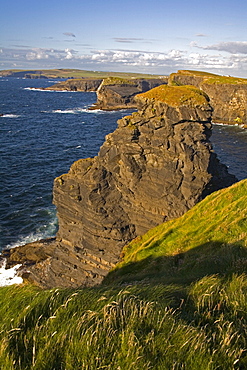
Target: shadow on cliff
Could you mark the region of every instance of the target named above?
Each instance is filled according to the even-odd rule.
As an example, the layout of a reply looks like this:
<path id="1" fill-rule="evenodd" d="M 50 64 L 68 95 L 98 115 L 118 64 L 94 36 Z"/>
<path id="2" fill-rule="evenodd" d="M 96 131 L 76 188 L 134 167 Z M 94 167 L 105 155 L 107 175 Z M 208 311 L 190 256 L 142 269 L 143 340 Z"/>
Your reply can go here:
<path id="1" fill-rule="evenodd" d="M 203 244 L 186 252 L 171 256 L 166 256 L 154 257 L 150 256 L 138 262 L 131 262 L 110 272 L 105 278 L 102 285 L 129 284 L 136 284 L 140 283 L 149 284 L 177 284 L 186 285 L 194 282 L 208 275 L 217 274 L 221 276 L 229 275 L 235 273 L 239 274 L 243 273 L 247 273 L 247 249 L 237 243 L 229 244 L 219 241 L 214 241 Z"/>

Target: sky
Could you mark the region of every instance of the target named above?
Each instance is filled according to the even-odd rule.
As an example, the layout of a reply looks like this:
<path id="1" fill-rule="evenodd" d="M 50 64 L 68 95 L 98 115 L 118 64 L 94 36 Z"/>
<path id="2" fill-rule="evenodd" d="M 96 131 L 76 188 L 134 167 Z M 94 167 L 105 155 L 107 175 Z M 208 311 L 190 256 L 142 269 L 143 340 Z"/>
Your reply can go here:
<path id="1" fill-rule="evenodd" d="M 121 1 L 113 0 L 0 0 L 0 69 L 32 69 L 75 68 L 94 71 L 134 72 L 167 75 L 180 69 L 196 70 L 247 78 L 247 2 L 243 0 L 208 0 L 203 2 L 196 0 L 127 0 Z"/>

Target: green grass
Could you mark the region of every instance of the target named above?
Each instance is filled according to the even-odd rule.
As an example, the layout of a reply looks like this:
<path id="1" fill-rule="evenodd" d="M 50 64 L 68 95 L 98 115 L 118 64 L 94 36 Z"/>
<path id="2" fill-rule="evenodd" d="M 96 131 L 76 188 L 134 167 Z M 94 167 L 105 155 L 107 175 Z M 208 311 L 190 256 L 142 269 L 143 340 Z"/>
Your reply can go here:
<path id="1" fill-rule="evenodd" d="M 123 289 L 103 288 L 95 288 L 79 290 L 60 290 L 40 291 L 28 286 L 5 287 L 0 289 L 0 312 L 1 316 L 0 329 L 0 368 L 5 370 L 28 369 L 44 370 L 115 369 L 132 370 L 147 369 L 165 370 L 176 369 L 204 370 L 223 369 L 245 369 L 247 358 L 246 354 L 247 322 L 247 280 L 245 275 L 235 275 L 227 279 L 216 276 L 206 277 L 184 289 L 173 303 L 169 297 L 179 291 L 178 287 L 161 285 L 141 287 L 135 286 L 127 286 Z"/>
<path id="2" fill-rule="evenodd" d="M 177 86 L 161 85 L 154 88 L 144 93 L 138 94 L 136 98 L 152 99 L 160 101 L 165 103 L 173 107 L 185 106 L 189 106 L 208 105 L 208 98 L 206 94 L 193 86 Z"/>
<path id="3" fill-rule="evenodd" d="M 115 85 L 117 84 L 121 85 L 126 84 L 134 85 L 135 83 L 135 79 L 122 78 L 118 77 L 108 77 L 103 80 L 103 85 Z"/>
<path id="4" fill-rule="evenodd" d="M 79 289 L 62 289 L 42 290 L 30 285 L 0 287 L 0 370 L 95 370 L 103 369 L 138 370 L 142 369 L 169 370 L 243 370 L 247 368 L 247 226 L 247 179 L 228 188 L 212 194 L 180 218 L 159 226 L 133 242 L 125 248 L 123 260 L 100 287 Z"/>
<path id="5" fill-rule="evenodd" d="M 216 85 L 219 84 L 231 84 L 229 85 L 236 84 L 247 84 L 247 79 L 241 78 L 232 77 L 228 76 L 216 76 L 214 77 L 204 78 L 204 83 Z"/>
<path id="6" fill-rule="evenodd" d="M 234 272 L 239 268 L 238 272 L 247 272 L 247 180 L 244 180 L 230 187 L 211 194 L 180 218 L 167 222 L 152 229 L 144 235 L 135 239 L 122 250 L 123 259 L 109 275 L 107 279 L 122 279 L 122 275 L 125 281 L 147 278 L 161 279 L 167 282 L 176 281 L 180 283 L 184 281 L 190 282 L 207 274 L 212 274 L 222 272 Z"/>
<path id="7" fill-rule="evenodd" d="M 202 71 L 188 70 L 179 70 L 177 73 L 179 74 L 195 76 L 204 77 L 209 77 L 218 76 L 218 75 L 211 73 Z"/>

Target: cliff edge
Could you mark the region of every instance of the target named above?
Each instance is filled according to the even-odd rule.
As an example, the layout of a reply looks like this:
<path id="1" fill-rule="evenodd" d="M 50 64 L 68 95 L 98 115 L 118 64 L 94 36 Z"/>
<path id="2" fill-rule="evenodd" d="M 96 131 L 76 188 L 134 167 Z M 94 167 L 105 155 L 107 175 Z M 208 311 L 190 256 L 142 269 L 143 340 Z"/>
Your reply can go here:
<path id="1" fill-rule="evenodd" d="M 110 270 L 120 259 L 123 246 L 136 237 L 143 234 L 153 227 L 163 222 L 180 216 L 211 192 L 230 185 L 238 179 L 228 174 L 226 166 L 220 163 L 210 144 L 212 110 L 206 94 L 191 86 L 176 87 L 163 85 L 136 96 L 136 103 L 140 110 L 118 121 L 118 128 L 112 133 L 108 135 L 97 156 L 93 158 L 81 159 L 73 164 L 69 172 L 55 179 L 54 184 L 54 204 L 56 205 L 59 222 L 59 229 L 55 240 L 43 241 L 6 251 L 8 265 L 24 262 L 25 277 L 30 281 L 42 287 L 49 288 L 59 286 L 91 286 L 100 283 Z"/>

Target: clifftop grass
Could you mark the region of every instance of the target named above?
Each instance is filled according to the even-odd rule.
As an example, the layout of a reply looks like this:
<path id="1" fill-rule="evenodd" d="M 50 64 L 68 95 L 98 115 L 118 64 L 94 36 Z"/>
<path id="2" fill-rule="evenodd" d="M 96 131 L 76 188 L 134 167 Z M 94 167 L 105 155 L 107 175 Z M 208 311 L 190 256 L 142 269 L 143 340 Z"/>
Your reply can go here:
<path id="1" fill-rule="evenodd" d="M 218 76 L 219 75 L 207 72 L 202 71 L 186 70 L 178 70 L 178 72 L 176 73 L 180 74 L 187 75 L 191 76 L 208 77 Z"/>
<path id="2" fill-rule="evenodd" d="M 144 93 L 138 94 L 137 97 L 143 98 L 152 99 L 163 102 L 173 107 L 188 106 L 193 106 L 208 105 L 208 98 L 206 94 L 193 86 L 175 86 L 161 85 L 150 90 Z"/>
<path id="3" fill-rule="evenodd" d="M 112 77 L 105 78 L 103 81 L 103 85 L 107 86 L 108 85 L 116 85 L 116 84 L 120 85 L 127 84 L 134 85 L 136 83 L 135 80 L 136 79 L 129 79 L 125 78 L 115 77 L 112 76 Z"/>
<path id="4" fill-rule="evenodd" d="M 204 83 L 216 85 L 219 84 L 225 84 L 236 85 L 234 84 L 241 85 L 241 84 L 246 85 L 247 83 L 247 79 L 234 77 L 226 76 L 216 76 L 214 77 L 204 78 Z"/>
<path id="5" fill-rule="evenodd" d="M 221 76 L 216 74 L 204 72 L 202 71 L 184 70 L 180 70 L 176 73 L 172 73 L 170 76 L 171 81 L 172 80 L 171 76 L 176 75 L 181 75 L 190 76 L 201 77 L 203 78 L 203 82 L 209 84 L 247 84 L 247 79 L 228 76 Z"/>

